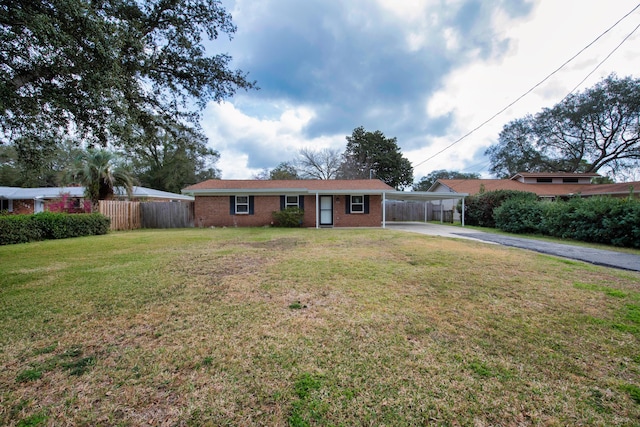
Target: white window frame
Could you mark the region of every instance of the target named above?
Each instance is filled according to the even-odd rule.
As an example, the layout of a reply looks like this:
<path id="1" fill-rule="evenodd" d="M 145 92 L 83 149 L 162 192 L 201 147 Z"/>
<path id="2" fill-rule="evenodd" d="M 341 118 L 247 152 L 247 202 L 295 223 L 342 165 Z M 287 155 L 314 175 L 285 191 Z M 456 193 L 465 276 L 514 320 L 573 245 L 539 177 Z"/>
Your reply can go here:
<path id="1" fill-rule="evenodd" d="M 239 215 L 248 215 L 249 213 L 249 196 L 235 196 L 235 213 Z M 246 211 L 245 210 L 241 211 L 238 209 L 242 207 L 245 207 Z M 247 200 L 241 202 L 240 199 L 242 199 Z"/>
<path id="2" fill-rule="evenodd" d="M 365 199 L 364 195 L 351 195 L 351 199 L 350 210 L 351 213 L 364 213 L 365 211 L 364 204 L 364 199 Z M 359 198 L 360 200 L 359 202 L 355 202 L 356 198 Z"/>
<path id="3" fill-rule="evenodd" d="M 300 200 L 298 195 L 286 195 L 285 198 L 285 209 L 287 208 L 294 207 L 298 208 L 299 206 L 299 200 Z M 295 198 L 295 202 L 289 200 L 289 198 Z"/>

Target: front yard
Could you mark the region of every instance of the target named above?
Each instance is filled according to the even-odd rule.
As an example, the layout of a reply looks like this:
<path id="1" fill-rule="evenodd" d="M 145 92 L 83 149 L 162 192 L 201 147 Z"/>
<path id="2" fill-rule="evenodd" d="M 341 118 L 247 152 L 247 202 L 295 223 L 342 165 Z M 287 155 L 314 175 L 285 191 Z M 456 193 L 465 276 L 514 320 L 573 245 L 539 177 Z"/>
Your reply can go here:
<path id="1" fill-rule="evenodd" d="M 0 425 L 294 425 L 474 425 L 637 425 L 640 414 L 640 275 L 488 244 L 409 234 L 388 230 L 192 229 L 140 231 L 0 247 Z"/>

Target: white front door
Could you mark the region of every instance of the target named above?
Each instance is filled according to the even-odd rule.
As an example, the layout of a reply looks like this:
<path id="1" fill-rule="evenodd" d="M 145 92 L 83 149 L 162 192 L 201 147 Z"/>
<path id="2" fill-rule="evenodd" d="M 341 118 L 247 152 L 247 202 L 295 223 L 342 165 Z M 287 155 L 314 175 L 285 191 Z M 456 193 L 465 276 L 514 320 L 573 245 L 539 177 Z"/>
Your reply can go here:
<path id="1" fill-rule="evenodd" d="M 333 196 L 320 196 L 320 225 L 333 225 Z"/>

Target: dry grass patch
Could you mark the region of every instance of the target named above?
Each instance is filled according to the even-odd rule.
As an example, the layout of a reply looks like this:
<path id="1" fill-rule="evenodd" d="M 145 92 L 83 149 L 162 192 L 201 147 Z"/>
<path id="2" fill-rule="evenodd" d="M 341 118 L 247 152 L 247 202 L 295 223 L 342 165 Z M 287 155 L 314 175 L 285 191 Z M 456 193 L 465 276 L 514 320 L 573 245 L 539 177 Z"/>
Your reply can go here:
<path id="1" fill-rule="evenodd" d="M 0 248 L 0 424 L 12 425 L 351 425 L 633 425 L 640 417 L 640 275 L 474 242 L 436 238 L 383 230 L 218 229 L 214 230 L 145 231 Z"/>

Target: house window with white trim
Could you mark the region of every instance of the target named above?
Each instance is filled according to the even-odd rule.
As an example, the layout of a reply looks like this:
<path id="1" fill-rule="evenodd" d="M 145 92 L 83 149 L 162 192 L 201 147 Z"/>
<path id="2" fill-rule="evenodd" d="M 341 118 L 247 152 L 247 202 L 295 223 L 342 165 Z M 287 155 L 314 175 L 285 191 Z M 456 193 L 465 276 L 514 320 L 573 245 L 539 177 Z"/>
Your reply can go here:
<path id="1" fill-rule="evenodd" d="M 364 196 L 362 195 L 352 195 L 351 198 L 351 213 L 364 213 L 365 210 L 364 205 Z"/>
<path id="2" fill-rule="evenodd" d="M 238 214 L 249 214 L 249 196 L 236 196 L 235 201 L 235 213 Z"/>
<path id="3" fill-rule="evenodd" d="M 286 196 L 285 199 L 285 208 L 296 207 L 296 208 L 299 207 L 299 196 L 295 195 L 293 196 Z"/>

